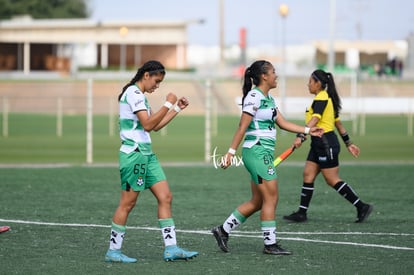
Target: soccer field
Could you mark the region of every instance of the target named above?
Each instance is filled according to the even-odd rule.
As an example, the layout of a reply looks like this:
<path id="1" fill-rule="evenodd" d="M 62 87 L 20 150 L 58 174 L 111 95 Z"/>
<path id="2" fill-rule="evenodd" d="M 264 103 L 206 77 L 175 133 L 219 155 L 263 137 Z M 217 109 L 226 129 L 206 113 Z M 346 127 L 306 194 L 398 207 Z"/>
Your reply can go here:
<path id="1" fill-rule="evenodd" d="M 165 132 L 153 133 L 154 150 L 163 164 L 174 196 L 173 207 L 179 245 L 200 252 L 199 257 L 187 262 L 164 263 L 162 259 L 163 245 L 156 215 L 156 202 L 149 190 L 141 194 L 137 207 L 130 216 L 124 250 L 126 254 L 139 259 L 137 264 L 109 264 L 104 262 L 104 255 L 107 251 L 111 219 L 119 198 L 119 176 L 116 164 L 119 147 L 118 133 L 109 134 L 108 116 L 94 116 L 93 155 L 94 165 L 86 165 L 86 118 L 81 115 L 64 115 L 63 120 L 63 136 L 56 137 L 56 116 L 41 114 L 10 114 L 9 119 L 9 132 L 7 137 L 0 137 L 0 225 L 10 225 L 11 230 L 0 235 L 0 274 L 122 274 L 131 273 L 154 274 L 410 274 L 414 266 L 414 231 L 412 179 L 414 163 L 414 138 L 407 134 L 407 116 L 367 116 L 365 135 L 353 134 L 351 139 L 362 148 L 361 156 L 357 159 L 352 158 L 343 147 L 340 157 L 342 164 L 340 174 L 364 200 L 374 205 L 375 209 L 366 223 L 355 224 L 356 210 L 319 178 L 306 224 L 290 224 L 280 218 L 298 208 L 302 169 L 309 141 L 278 167 L 280 194 L 277 216 L 278 238 L 285 247 L 294 253 L 290 256 L 272 256 L 262 254 L 263 243 L 259 225 L 259 214 L 253 216 L 230 238 L 231 253 L 221 253 L 209 229 L 219 224 L 241 203 L 249 198 L 248 176 L 243 167 L 234 167 L 224 170 L 214 168 L 213 163 L 204 164 L 204 118 L 197 116 L 182 116 L 172 122 Z M 212 123 L 211 152 L 216 147 L 218 156 L 227 150 L 239 118 L 235 117 L 219 117 Z M 294 135 L 279 131 L 276 155 L 291 145 Z M 344 121 L 348 130 L 352 129 L 352 121 Z"/>
<path id="2" fill-rule="evenodd" d="M 277 212 L 278 238 L 285 247 L 294 253 L 290 256 L 271 256 L 262 253 L 263 243 L 260 231 L 258 214 L 253 215 L 231 237 L 229 243 L 231 252 L 226 254 L 219 250 L 213 237 L 209 231 L 212 227 L 221 223 L 240 203 L 249 198 L 248 176 L 243 167 L 232 167 L 226 170 L 216 169 L 211 166 L 166 166 L 165 171 L 174 196 L 173 212 L 176 225 L 178 242 L 182 247 L 201 252 L 198 257 L 190 261 L 166 262 L 162 260 L 163 245 L 156 216 L 156 202 L 150 191 L 143 192 L 129 219 L 124 251 L 127 255 L 138 258 L 138 264 L 112 264 L 103 262 L 108 245 L 111 218 L 119 199 L 119 178 L 117 166 L 95 167 L 74 166 L 59 168 L 0 168 L 0 225 L 10 225 L 11 230 L 0 235 L 0 274 L 222 274 L 411 274 L 414 267 L 413 197 L 412 186 L 413 166 L 409 164 L 363 164 L 345 165 L 341 167 L 341 174 L 352 186 L 362 199 L 374 205 L 375 209 L 366 223 L 355 224 L 356 210 L 318 177 L 313 201 L 308 215 L 309 221 L 303 224 L 290 224 L 280 217 L 297 209 L 301 184 L 301 166 L 287 162 L 278 167 L 280 196 Z"/>
<path id="3" fill-rule="evenodd" d="M 86 117 L 81 115 L 67 115 L 63 117 L 62 136 L 56 136 L 56 117 L 52 115 L 38 114 L 10 114 L 9 119 L 9 132 L 7 137 L 0 137 L 0 164 L 22 164 L 62 163 L 80 165 L 86 163 Z M 358 133 L 352 134 L 353 122 L 345 119 L 344 124 L 348 130 L 353 141 L 362 148 L 358 162 L 393 163 L 408 162 L 414 165 L 414 140 L 412 135 L 408 135 L 407 131 L 409 119 L 403 115 L 366 116 L 366 131 L 364 135 Z M 185 162 L 189 163 L 204 162 L 205 156 L 205 121 L 203 116 L 181 116 L 174 120 L 167 127 L 165 132 L 161 131 L 152 133 L 153 147 L 162 162 Z M 96 115 L 93 119 L 93 163 L 117 163 L 120 141 L 117 131 L 117 119 L 113 117 L 112 124 L 113 131 L 110 135 L 109 116 Z M 219 155 L 227 151 L 240 117 L 229 116 L 220 116 L 211 120 L 211 141 L 210 156 L 216 147 Z M 295 135 L 278 129 L 276 154 L 280 153 L 291 145 Z M 301 149 L 296 151 L 289 159 L 289 161 L 298 161 L 302 163 L 306 156 L 310 142 L 306 142 Z M 356 161 L 342 146 L 341 161 Z M 301 125 L 304 122 L 300 120 L 295 122 Z"/>

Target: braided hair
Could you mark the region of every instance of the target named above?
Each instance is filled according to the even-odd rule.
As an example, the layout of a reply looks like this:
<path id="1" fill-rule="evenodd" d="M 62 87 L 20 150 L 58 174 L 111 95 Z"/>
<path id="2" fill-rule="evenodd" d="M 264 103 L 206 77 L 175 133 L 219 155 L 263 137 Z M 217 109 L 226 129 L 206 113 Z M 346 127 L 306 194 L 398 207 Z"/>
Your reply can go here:
<path id="1" fill-rule="evenodd" d="M 336 88 L 333 76 L 330 72 L 326 72 L 320 69 L 314 71 L 311 75 L 311 76 L 314 80 L 319 82 L 321 83 L 321 87 L 323 90 L 327 90 L 328 96 L 331 98 L 333 105 L 335 113 L 335 116 L 339 116 L 342 107 L 341 105 L 342 103 Z"/>
<path id="2" fill-rule="evenodd" d="M 269 70 L 273 68 L 272 64 L 270 62 L 263 60 L 258 60 L 253 63 L 250 67 L 246 68 L 244 76 L 244 81 L 242 91 L 243 91 L 242 104 L 243 104 L 245 98 L 248 93 L 252 88 L 253 85 L 258 86 L 260 83 L 262 74 L 266 74 Z"/>
<path id="3" fill-rule="evenodd" d="M 151 60 L 146 62 L 141 66 L 143 67 L 138 68 L 137 72 L 134 77 L 130 80 L 130 82 L 125 85 L 122 90 L 118 97 L 118 101 L 120 100 L 123 94 L 129 86 L 134 85 L 137 81 L 141 80 L 145 73 L 146 72 L 148 72 L 150 76 L 154 75 L 159 74 L 165 75 L 166 74 L 164 66 L 158 61 L 154 60 Z"/>

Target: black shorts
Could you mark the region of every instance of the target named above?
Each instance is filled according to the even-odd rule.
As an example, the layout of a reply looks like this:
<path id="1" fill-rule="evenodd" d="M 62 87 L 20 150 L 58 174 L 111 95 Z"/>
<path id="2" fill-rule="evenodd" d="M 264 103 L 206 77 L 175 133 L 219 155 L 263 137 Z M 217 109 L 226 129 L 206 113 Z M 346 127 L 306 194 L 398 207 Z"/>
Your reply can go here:
<path id="1" fill-rule="evenodd" d="M 322 138 L 316 137 L 311 136 L 311 147 L 307 157 L 307 161 L 309 161 L 317 163 L 321 169 L 337 167 L 339 165 L 339 161 L 340 145 L 337 136 L 332 130 L 331 132 L 325 133 Z"/>

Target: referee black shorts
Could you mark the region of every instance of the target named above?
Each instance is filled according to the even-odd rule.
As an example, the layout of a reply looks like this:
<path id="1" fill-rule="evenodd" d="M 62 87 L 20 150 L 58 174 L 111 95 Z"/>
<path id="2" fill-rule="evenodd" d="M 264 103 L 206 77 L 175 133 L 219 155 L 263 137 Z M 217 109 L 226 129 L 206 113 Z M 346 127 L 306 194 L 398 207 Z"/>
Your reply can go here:
<path id="1" fill-rule="evenodd" d="M 321 169 L 337 167 L 339 165 L 339 161 L 340 145 L 337 136 L 332 130 L 331 132 L 325 133 L 322 138 L 316 137 L 311 136 L 311 145 L 310 150 L 307 157 L 307 161 L 310 161 L 318 164 Z"/>

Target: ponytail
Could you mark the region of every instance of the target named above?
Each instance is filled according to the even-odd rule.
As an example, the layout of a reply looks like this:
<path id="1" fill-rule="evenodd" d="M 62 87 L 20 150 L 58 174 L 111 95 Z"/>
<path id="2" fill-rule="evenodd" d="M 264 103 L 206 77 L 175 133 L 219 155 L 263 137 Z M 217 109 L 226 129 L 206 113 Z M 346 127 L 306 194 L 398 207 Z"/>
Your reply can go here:
<path id="1" fill-rule="evenodd" d="M 330 72 L 326 72 L 322 70 L 318 69 L 313 72 L 311 76 L 315 80 L 321 83 L 321 87 L 323 90 L 327 90 L 328 95 L 331 99 L 333 104 L 336 118 L 339 114 L 342 108 L 342 105 L 341 100 L 337 91 L 335 83 L 333 76 Z"/>
<path id="2" fill-rule="evenodd" d="M 245 72 L 244 77 L 244 81 L 242 90 L 243 94 L 242 101 L 242 106 L 244 102 L 244 99 L 249 91 L 251 90 L 253 85 L 251 77 L 251 71 L 250 67 L 248 67 Z"/>
<path id="3" fill-rule="evenodd" d="M 269 70 L 269 69 L 273 68 L 271 63 L 267 61 L 263 60 L 258 60 L 253 63 L 250 67 L 246 68 L 246 70 L 244 74 L 244 78 L 242 91 L 243 93 L 242 101 L 242 105 L 243 105 L 245 97 L 252 88 L 253 85 L 258 86 L 260 83 L 262 74 L 266 74 Z"/>
<path id="4" fill-rule="evenodd" d="M 327 73 L 328 83 L 328 87 L 327 91 L 332 100 L 335 112 L 335 116 L 338 117 L 340 112 L 342 108 L 342 103 L 336 88 L 333 76 L 331 73 Z"/>
<path id="5" fill-rule="evenodd" d="M 119 102 L 121 98 L 124 93 L 129 86 L 133 85 L 140 80 L 141 80 L 145 73 L 146 72 L 148 72 L 150 76 L 154 75 L 159 74 L 165 75 L 166 74 L 164 66 L 158 61 L 152 60 L 145 62 L 142 67 L 138 68 L 137 72 L 133 78 L 123 87 L 122 92 L 118 95 L 118 100 Z"/>

